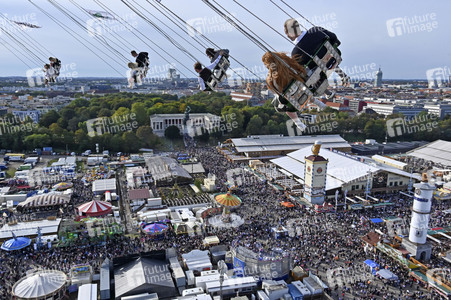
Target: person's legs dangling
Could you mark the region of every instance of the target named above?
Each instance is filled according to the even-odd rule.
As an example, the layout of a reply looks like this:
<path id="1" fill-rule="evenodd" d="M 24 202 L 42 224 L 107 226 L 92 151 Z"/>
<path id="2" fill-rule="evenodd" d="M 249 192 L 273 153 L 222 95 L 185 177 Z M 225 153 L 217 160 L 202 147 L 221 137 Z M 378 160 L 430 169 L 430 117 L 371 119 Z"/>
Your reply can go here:
<path id="1" fill-rule="evenodd" d="M 289 112 L 287 111 L 286 113 L 295 124 L 301 131 L 304 131 L 307 127 L 299 118 L 296 112 Z"/>

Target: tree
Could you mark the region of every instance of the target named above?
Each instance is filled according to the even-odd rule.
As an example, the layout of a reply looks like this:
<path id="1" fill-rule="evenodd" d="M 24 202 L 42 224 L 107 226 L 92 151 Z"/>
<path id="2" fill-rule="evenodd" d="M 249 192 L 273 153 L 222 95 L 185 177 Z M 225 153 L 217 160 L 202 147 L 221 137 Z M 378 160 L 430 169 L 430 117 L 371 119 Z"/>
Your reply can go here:
<path id="1" fill-rule="evenodd" d="M 240 109 L 231 107 L 231 106 L 224 107 L 224 108 L 222 112 L 222 116 L 224 121 L 230 125 L 226 127 L 228 128 L 232 128 L 231 132 L 228 130 L 227 134 L 229 134 L 233 136 L 238 137 L 242 136 L 244 129 L 243 131 L 244 121 L 244 116 Z"/>
<path id="2" fill-rule="evenodd" d="M 269 120 L 266 126 L 268 130 L 269 133 L 272 134 L 276 134 L 280 133 L 279 131 L 279 127 L 277 123 L 273 120 Z"/>
<path id="3" fill-rule="evenodd" d="M 97 116 L 100 117 L 110 117 L 112 114 L 111 110 L 107 108 L 101 108 L 98 113 Z"/>
<path id="4" fill-rule="evenodd" d="M 181 137 L 180 135 L 180 131 L 178 127 L 173 125 L 166 128 L 165 133 L 165 137 L 171 139 L 176 139 Z"/>
<path id="5" fill-rule="evenodd" d="M 125 152 L 134 152 L 138 150 L 141 146 L 141 143 L 137 142 L 137 137 L 135 133 L 133 132 L 127 131 L 122 134 L 122 139 L 124 147 L 125 148 L 123 148 Z"/>
<path id="6" fill-rule="evenodd" d="M 159 140 L 158 136 L 154 135 L 150 126 L 140 126 L 137 130 L 136 135 L 141 142 L 147 147 L 153 147 L 158 144 Z"/>
<path id="7" fill-rule="evenodd" d="M 37 147 L 43 147 L 49 145 L 51 141 L 51 137 L 46 134 L 32 134 L 30 135 L 25 137 L 24 142 L 27 149 L 30 150 L 34 149 Z"/>
<path id="8" fill-rule="evenodd" d="M 261 133 L 262 129 L 263 123 L 262 119 L 257 115 L 254 115 L 250 120 L 247 126 L 246 131 L 248 135 L 255 135 Z"/>
<path id="9" fill-rule="evenodd" d="M 385 137 L 385 132 L 386 132 L 385 128 L 385 124 L 384 120 L 371 120 L 364 126 L 364 131 L 366 138 L 370 139 L 374 139 L 378 141 L 383 141 Z"/>
<path id="10" fill-rule="evenodd" d="M 63 131 L 63 127 L 62 129 L 57 123 L 54 123 L 50 125 L 49 128 L 52 134 L 58 136 L 62 135 Z"/>
<path id="11" fill-rule="evenodd" d="M 116 110 L 120 109 L 121 108 L 129 108 L 130 106 L 129 101 L 128 101 L 125 99 L 119 99 L 118 101 L 114 101 L 115 103 L 113 105 L 113 109 Z"/>
<path id="12" fill-rule="evenodd" d="M 59 127 L 63 128 L 67 128 L 68 126 L 68 119 L 66 119 L 62 117 L 60 117 L 57 122 L 57 123 L 59 126 Z"/>
<path id="13" fill-rule="evenodd" d="M 73 117 L 75 118 L 70 119 L 68 123 L 67 128 L 68 130 L 74 132 L 78 129 L 79 119 L 77 117 Z"/>
<path id="14" fill-rule="evenodd" d="M 142 103 L 137 102 L 132 105 L 131 112 L 135 114 L 136 116 L 136 120 L 140 126 L 146 125 L 149 124 L 150 121 L 146 112 L 146 108 L 144 104 Z"/>
<path id="15" fill-rule="evenodd" d="M 78 150 L 82 151 L 89 147 L 90 143 L 90 137 L 81 129 L 79 129 L 75 131 L 75 133 L 74 140 L 76 145 L 79 145 L 79 149 Z"/>
<path id="16" fill-rule="evenodd" d="M 39 125 L 44 127 L 48 127 L 52 124 L 57 122 L 60 117 L 60 115 L 54 110 L 50 110 L 42 116 L 40 117 L 39 121 Z"/>
<path id="17" fill-rule="evenodd" d="M 89 106 L 89 101 L 86 99 L 80 98 L 78 98 L 76 99 L 70 103 L 70 106 L 73 107 L 85 107 Z"/>

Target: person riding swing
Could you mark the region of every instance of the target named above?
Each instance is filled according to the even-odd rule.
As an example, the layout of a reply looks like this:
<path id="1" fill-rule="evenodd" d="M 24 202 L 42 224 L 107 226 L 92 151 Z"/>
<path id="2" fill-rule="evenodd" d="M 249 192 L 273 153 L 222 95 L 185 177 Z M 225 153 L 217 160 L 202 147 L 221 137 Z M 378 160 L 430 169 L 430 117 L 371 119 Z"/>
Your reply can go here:
<path id="1" fill-rule="evenodd" d="M 301 131 L 305 130 L 306 126 L 299 118 L 297 113 L 298 109 L 293 106 L 282 94 L 287 86 L 294 80 L 305 82 L 305 78 L 307 74 L 305 68 L 297 63 L 297 61 L 284 53 L 278 52 L 267 52 L 263 55 L 262 60 L 266 67 L 268 68 L 269 72 L 266 79 L 266 83 L 269 89 L 277 95 L 273 101 L 273 104 L 276 111 L 281 113 L 285 112 Z M 302 108 L 307 105 L 308 101 L 306 101 Z"/>
<path id="2" fill-rule="evenodd" d="M 212 69 L 213 70 L 214 70 L 224 54 L 224 50 L 220 50 L 218 55 L 216 59 L 210 65 L 203 68 L 202 69 L 202 65 L 199 61 L 194 64 L 194 69 L 199 75 L 198 79 L 199 85 L 200 90 L 205 91 L 212 91 L 211 87 L 208 83 L 213 75 Z"/>

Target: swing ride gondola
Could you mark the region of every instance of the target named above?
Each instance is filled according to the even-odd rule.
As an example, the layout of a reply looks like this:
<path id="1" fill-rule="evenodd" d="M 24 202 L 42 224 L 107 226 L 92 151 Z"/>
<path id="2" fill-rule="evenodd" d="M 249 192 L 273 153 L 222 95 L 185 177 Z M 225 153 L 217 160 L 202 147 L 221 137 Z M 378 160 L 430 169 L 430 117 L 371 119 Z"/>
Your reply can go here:
<path id="1" fill-rule="evenodd" d="M 302 113 L 311 102 L 321 108 L 325 104 L 315 99 L 326 94 L 330 96 L 328 79 L 334 71 L 343 74 L 339 67 L 342 60 L 339 48 L 340 42 L 327 34 L 327 30 L 321 31 L 323 36 L 314 49 L 308 51 L 296 46 L 304 58 L 309 58 L 301 66 L 306 70 L 305 74 L 295 70 L 277 55 L 274 48 L 256 35 L 252 30 L 215 0 L 201 0 L 205 4 L 266 53 L 271 55 L 290 71 L 292 78 L 286 85 L 273 90 L 275 97 L 273 103 L 276 110 L 281 112 L 296 111 Z M 114 65 L 127 65 L 131 68 L 129 77 L 134 78 L 133 82 L 138 83 L 136 78 L 144 79 L 148 69 L 148 59 L 145 67 L 131 63 L 129 58 L 122 54 L 137 47 L 118 34 L 99 34 L 88 27 L 89 23 L 81 17 L 74 14 L 66 7 L 54 0 L 48 0 L 55 8 L 78 26 L 91 34 L 94 40 L 87 39 L 59 20 L 51 13 L 43 9 L 33 1 L 28 0 L 32 4 L 85 47 L 96 55 L 118 73 L 123 75 Z M 148 24 L 186 56 L 195 61 L 200 62 L 191 50 L 187 49 L 184 44 L 188 44 L 201 53 L 212 46 L 218 49 L 223 49 L 171 10 L 160 1 L 145 0 L 145 1 L 183 32 L 182 34 L 169 26 L 140 2 L 133 0 L 120 0 L 124 5 Z M 181 66 L 197 76 L 193 69 L 187 67 L 165 49 L 160 46 L 140 30 L 133 28 L 129 22 L 121 17 L 99 0 L 94 0 L 104 11 L 87 9 L 78 4 L 73 0 L 69 1 L 87 16 L 98 22 L 118 22 L 156 54 L 169 63 L 167 57 L 171 58 Z M 261 78 L 230 55 L 227 49 L 227 54 L 220 55 L 216 64 L 211 68 L 209 77 L 204 80 L 207 90 L 214 91 L 228 76 L 226 71 L 231 70 L 244 80 L 246 80 L 231 68 L 231 59 L 257 77 Z M 32 43 L 30 47 L 25 46 L 18 38 L 12 37 L 15 44 L 21 46 L 27 53 L 26 57 L 42 60 L 42 50 L 46 47 L 39 47 L 38 43 Z M 272 30 L 285 37 L 238 1 L 233 1 Z M 318 28 L 284 1 L 279 0 L 287 7 L 298 14 L 313 26 L 310 30 Z M 291 18 L 291 15 L 273 0 L 268 0 Z M 30 23 L 30 28 L 36 28 L 41 27 Z M 16 22 L 16 26 L 26 26 L 21 22 Z M 183 72 L 177 69 L 183 76 L 188 77 Z M 190 42 L 188 36 L 193 39 L 194 43 Z M 102 27 L 108 30 L 104 23 Z M 167 30 L 173 31 L 170 35 Z M 165 27 L 158 25 L 157 21 Z"/>

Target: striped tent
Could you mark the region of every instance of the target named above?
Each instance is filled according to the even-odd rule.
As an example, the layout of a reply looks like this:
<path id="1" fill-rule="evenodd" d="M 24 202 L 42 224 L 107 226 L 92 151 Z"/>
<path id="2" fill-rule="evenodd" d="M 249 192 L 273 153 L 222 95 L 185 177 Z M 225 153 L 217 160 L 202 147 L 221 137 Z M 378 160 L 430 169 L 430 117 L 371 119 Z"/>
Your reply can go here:
<path id="1" fill-rule="evenodd" d="M 68 195 L 56 194 L 44 194 L 40 195 L 36 195 L 28 198 L 23 202 L 19 203 L 18 206 L 24 208 L 38 207 L 55 206 L 60 206 L 70 202 L 70 196 Z"/>
<path id="2" fill-rule="evenodd" d="M 105 215 L 111 212 L 112 210 L 112 204 L 109 203 L 105 201 L 95 200 L 88 202 L 81 205 L 78 208 L 80 215 L 95 216 L 100 216 Z"/>

